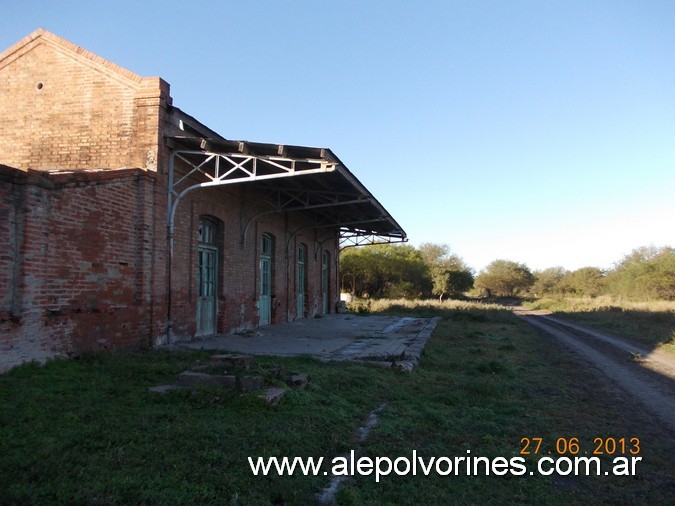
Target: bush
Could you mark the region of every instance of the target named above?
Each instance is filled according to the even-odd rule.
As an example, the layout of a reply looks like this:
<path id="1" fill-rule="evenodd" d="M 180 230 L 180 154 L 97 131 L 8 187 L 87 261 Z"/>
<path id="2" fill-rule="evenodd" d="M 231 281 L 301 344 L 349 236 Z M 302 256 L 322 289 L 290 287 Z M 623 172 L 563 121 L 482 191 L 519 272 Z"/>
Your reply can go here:
<path id="1" fill-rule="evenodd" d="M 646 300 L 656 299 L 669 300 L 675 300 L 675 249 L 668 247 L 657 248 L 653 247 L 643 247 L 635 250 L 623 259 L 607 277 L 609 291 L 614 295 Z"/>
<path id="2" fill-rule="evenodd" d="M 482 293 L 488 297 L 510 297 L 524 294 L 533 285 L 535 278 L 525 264 L 518 263 L 506 260 L 496 260 L 490 264 L 486 268 L 476 279 L 475 286 L 482 291 Z"/>

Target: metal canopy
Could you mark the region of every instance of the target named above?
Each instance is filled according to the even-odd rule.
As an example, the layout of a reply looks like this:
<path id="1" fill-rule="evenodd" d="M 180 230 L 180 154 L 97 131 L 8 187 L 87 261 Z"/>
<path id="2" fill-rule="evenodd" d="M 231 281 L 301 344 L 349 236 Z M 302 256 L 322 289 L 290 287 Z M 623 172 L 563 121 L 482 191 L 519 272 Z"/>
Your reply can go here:
<path id="1" fill-rule="evenodd" d="M 172 149 L 169 163 L 168 224 L 169 237 L 172 237 L 176 208 L 183 197 L 196 189 L 249 182 L 254 182 L 256 191 L 269 209 L 258 213 L 243 224 L 240 239 L 243 245 L 252 222 L 266 214 L 312 211 L 313 224 L 302 229 L 334 229 L 338 231 L 340 248 L 370 244 L 403 242 L 407 241 L 406 234 L 387 211 L 329 149 L 225 140 L 221 138 L 183 137 L 166 137 L 166 144 Z"/>

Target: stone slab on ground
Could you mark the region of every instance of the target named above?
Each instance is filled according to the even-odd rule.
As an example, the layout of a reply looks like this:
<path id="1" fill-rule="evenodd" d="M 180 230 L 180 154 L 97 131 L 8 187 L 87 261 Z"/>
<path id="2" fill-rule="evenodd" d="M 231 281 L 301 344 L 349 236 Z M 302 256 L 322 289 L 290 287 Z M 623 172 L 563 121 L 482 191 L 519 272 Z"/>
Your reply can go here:
<path id="1" fill-rule="evenodd" d="M 398 361 L 410 361 L 416 365 L 426 343 L 440 318 L 423 318 L 371 315 L 367 316 L 336 314 L 318 318 L 310 318 L 282 324 L 263 327 L 252 332 L 246 337 L 239 335 L 216 336 L 211 338 L 172 344 L 172 348 L 221 351 L 252 355 L 283 356 L 310 356 L 324 360 L 342 360 L 388 362 L 392 364 Z"/>

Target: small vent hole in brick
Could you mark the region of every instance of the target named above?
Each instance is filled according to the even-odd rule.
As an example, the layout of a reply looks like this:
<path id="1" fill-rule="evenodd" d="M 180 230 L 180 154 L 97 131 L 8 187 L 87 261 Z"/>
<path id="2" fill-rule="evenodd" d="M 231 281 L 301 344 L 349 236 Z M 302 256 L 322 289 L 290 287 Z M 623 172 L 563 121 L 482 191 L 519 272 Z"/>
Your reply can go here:
<path id="1" fill-rule="evenodd" d="M 42 90 L 44 86 L 45 85 L 41 82 L 38 82 L 36 86 L 37 90 Z"/>

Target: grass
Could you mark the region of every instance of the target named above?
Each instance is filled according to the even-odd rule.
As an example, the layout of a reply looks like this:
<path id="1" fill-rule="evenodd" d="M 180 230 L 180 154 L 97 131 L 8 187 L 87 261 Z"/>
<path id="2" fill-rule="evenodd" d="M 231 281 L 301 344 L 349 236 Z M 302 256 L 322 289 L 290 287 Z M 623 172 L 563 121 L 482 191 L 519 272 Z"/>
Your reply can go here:
<path id="1" fill-rule="evenodd" d="M 658 348 L 675 353 L 675 301 L 643 301 L 639 302 L 619 299 L 608 296 L 602 296 L 593 298 L 552 297 L 539 299 L 526 304 L 533 309 L 546 309 L 561 317 L 597 328 L 601 330 L 606 330 L 650 348 Z"/>
<path id="2" fill-rule="evenodd" d="M 356 477 L 339 488 L 338 504 L 578 504 L 595 503 L 667 504 L 673 502 L 672 438 L 658 428 L 646 414 L 506 310 L 478 305 L 455 306 L 448 303 L 394 307 L 398 313 L 442 316 L 418 369 L 409 374 L 345 363 L 327 364 L 308 359 L 259 358 L 256 372 L 263 374 L 278 368 L 311 374 L 312 381 L 306 390 L 290 390 L 278 406 L 266 406 L 254 394 L 238 395 L 216 388 L 192 389 L 161 395 L 148 393 L 147 387 L 172 382 L 176 374 L 207 356 L 197 353 L 98 354 L 71 361 L 53 360 L 44 366 L 24 365 L 0 377 L 0 504 L 196 504 L 309 504 L 328 482 L 327 476 L 253 476 L 247 464 L 247 456 L 323 456 L 329 459 L 359 446 L 355 430 L 364 424 L 369 412 L 386 402 L 380 421 L 363 447 L 364 456 L 410 457 L 414 449 L 423 458 L 468 455 L 509 458 L 520 453 L 522 437 L 542 437 L 549 450 L 558 437 L 578 437 L 587 450 L 596 436 L 641 437 L 643 458 L 636 477 L 512 476 L 384 476 L 378 484 L 372 476 Z"/>

